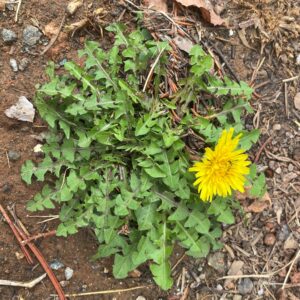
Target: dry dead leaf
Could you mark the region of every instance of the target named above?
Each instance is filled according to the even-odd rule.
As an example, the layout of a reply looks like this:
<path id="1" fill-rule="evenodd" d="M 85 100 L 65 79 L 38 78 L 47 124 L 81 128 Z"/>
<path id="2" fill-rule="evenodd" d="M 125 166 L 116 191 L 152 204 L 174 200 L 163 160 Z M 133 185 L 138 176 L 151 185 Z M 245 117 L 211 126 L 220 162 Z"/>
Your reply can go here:
<path id="1" fill-rule="evenodd" d="M 66 26 L 65 27 L 65 31 L 68 32 L 73 32 L 83 27 L 88 23 L 88 19 L 86 18 L 87 19 L 83 19 L 79 21 Z"/>
<path id="2" fill-rule="evenodd" d="M 250 212 L 259 213 L 263 211 L 265 209 L 269 207 L 272 203 L 270 196 L 268 192 L 267 191 L 261 199 L 259 199 L 255 200 L 252 204 L 245 209 L 246 211 Z"/>
<path id="3" fill-rule="evenodd" d="M 246 34 L 245 29 L 242 29 L 237 31 L 240 39 L 245 47 L 246 47 L 255 51 L 255 49 L 249 45 L 249 44 L 246 38 Z"/>
<path id="4" fill-rule="evenodd" d="M 54 21 L 52 21 L 46 25 L 43 31 L 44 35 L 45 35 L 49 38 L 53 38 L 51 37 L 57 35 L 57 34 L 59 31 L 59 25 Z"/>
<path id="5" fill-rule="evenodd" d="M 300 110 L 300 92 L 299 92 L 295 95 L 294 100 L 294 104 L 296 109 L 299 110 Z"/>
<path id="6" fill-rule="evenodd" d="M 225 21 L 219 16 L 215 13 L 213 5 L 211 4 L 209 0 L 177 0 L 177 2 L 187 7 L 191 6 L 195 6 L 199 8 L 201 11 L 203 18 L 208 22 L 214 25 L 221 25 L 225 23 Z"/>
<path id="7" fill-rule="evenodd" d="M 74 0 L 70 2 L 69 2 L 67 6 L 67 12 L 71 15 L 73 15 L 76 11 L 79 8 L 83 5 L 83 1 L 81 0 Z"/>
<path id="8" fill-rule="evenodd" d="M 5 115 L 10 118 L 14 118 L 21 121 L 33 122 L 35 114 L 35 110 L 32 104 L 25 96 L 21 96 L 16 104 L 5 110 Z"/>
<path id="9" fill-rule="evenodd" d="M 235 195 L 237 200 L 242 201 L 243 201 L 247 199 L 255 199 L 254 197 L 250 195 L 249 191 L 251 190 L 252 186 L 246 186 L 244 187 L 245 191 L 246 192 L 242 193 L 238 191 L 237 190 Z"/>
<path id="10" fill-rule="evenodd" d="M 167 0 L 145 0 L 144 2 L 146 6 L 150 8 L 155 10 L 165 12 L 166 14 L 167 10 Z"/>

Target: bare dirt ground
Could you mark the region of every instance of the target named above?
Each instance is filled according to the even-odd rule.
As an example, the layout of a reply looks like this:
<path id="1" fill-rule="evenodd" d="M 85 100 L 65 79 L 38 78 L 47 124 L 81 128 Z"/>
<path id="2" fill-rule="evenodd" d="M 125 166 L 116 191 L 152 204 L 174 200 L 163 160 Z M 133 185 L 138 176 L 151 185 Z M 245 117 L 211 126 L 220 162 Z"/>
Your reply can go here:
<path id="1" fill-rule="evenodd" d="M 135 291 L 97 296 L 86 296 L 81 299 L 166 299 L 170 300 L 181 299 L 288 299 L 295 300 L 300 298 L 300 259 L 298 262 L 300 235 L 300 183 L 299 179 L 300 149 L 300 111 L 296 109 L 294 99 L 299 90 L 300 53 L 299 2 L 295 1 L 244 1 L 228 1 L 223 8 L 218 6 L 221 16 L 227 20 L 227 26 L 214 27 L 202 20 L 198 11 L 175 7 L 176 13 L 196 22 L 204 41 L 209 42 L 212 51 L 229 76 L 236 76 L 252 85 L 255 89 L 252 105 L 256 113 L 247 117 L 248 128 L 260 128 L 262 134 L 256 149 L 251 154 L 251 159 L 257 161 L 260 170 L 267 175 L 268 191 L 265 201 L 258 202 L 241 196 L 241 203 L 246 212 L 244 216 L 237 216 L 236 224 L 225 229 L 223 237 L 224 249 L 211 255 L 207 260 L 195 260 L 183 257 L 180 248 L 173 259 L 175 287 L 167 293 L 160 291 L 152 281 L 147 266 L 140 268 L 141 273 L 125 280 L 115 280 L 112 276 L 111 259 L 96 261 L 90 260 L 98 246 L 87 228 L 68 238 L 47 237 L 36 243 L 49 263 L 56 259 L 74 270 L 74 275 L 63 288 L 66 293 L 75 293 L 147 286 Z M 39 223 L 43 218 L 35 218 L 25 210 L 25 205 L 42 186 L 36 183 L 27 187 L 20 179 L 20 167 L 26 159 L 39 159 L 32 150 L 38 142 L 34 137 L 47 129 L 37 116 L 33 123 L 22 122 L 7 118 L 3 112 L 16 102 L 20 96 L 25 96 L 30 100 L 34 99 L 35 85 L 46 80 L 44 69 L 47 61 L 52 60 L 59 65 L 65 59 L 76 59 L 76 51 L 82 47 L 86 39 L 98 40 L 103 47 L 109 47 L 112 36 L 100 29 L 115 21 L 125 22 L 133 28 L 135 15 L 127 2 L 115 1 L 90 1 L 63 22 L 65 26 L 86 18 L 92 19 L 91 13 L 98 8 L 103 8 L 97 24 L 92 21 L 72 35 L 62 33 L 45 55 L 39 55 L 52 38 L 54 29 L 59 27 L 68 1 L 64 0 L 41 1 L 30 0 L 22 2 L 17 22 L 14 21 L 17 4 L 12 4 L 0 13 L 0 28 L 15 31 L 17 40 L 9 43 L 0 38 L 0 186 L 0 202 L 4 207 L 14 204 L 18 215 L 31 233 L 52 230 L 59 224 L 55 221 Z M 0 216 L 0 279 L 27 281 L 39 276 L 44 272 L 40 266 L 31 267 L 21 255 L 19 246 L 6 222 Z M 50 299 L 55 292 L 49 280 L 45 279 L 32 289 L 0 286 L 0 299 Z M 43 34 L 34 47 L 24 47 L 23 30 L 28 25 L 35 25 Z M 28 67 L 23 71 L 14 72 L 10 65 L 10 58 L 16 59 L 18 63 L 24 58 L 28 58 Z M 60 281 L 65 281 L 63 268 L 54 272 Z M 38 215 L 56 214 L 51 210 Z M 220 278 L 227 275 L 234 276 L 226 280 Z M 149 24 L 155 24 L 154 18 Z M 174 12 L 174 6 L 169 10 Z"/>

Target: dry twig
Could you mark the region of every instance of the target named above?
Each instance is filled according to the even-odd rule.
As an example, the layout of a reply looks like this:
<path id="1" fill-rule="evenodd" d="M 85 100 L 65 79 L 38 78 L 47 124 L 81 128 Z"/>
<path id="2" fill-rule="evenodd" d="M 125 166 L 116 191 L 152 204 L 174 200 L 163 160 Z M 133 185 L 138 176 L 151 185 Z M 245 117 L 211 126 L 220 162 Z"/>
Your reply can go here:
<path id="1" fill-rule="evenodd" d="M 58 30 L 55 36 L 52 37 L 49 43 L 45 48 L 40 54 L 40 55 L 44 55 L 53 45 L 57 39 L 61 31 L 65 21 L 66 15 L 65 13 L 64 15 L 61 22 Z"/>
<path id="2" fill-rule="evenodd" d="M 0 205 L 0 211 L 7 222 L 12 230 L 14 234 L 20 245 L 21 249 L 25 256 L 29 264 L 33 264 L 33 260 L 30 254 L 26 248 L 22 243 L 22 239 L 16 227 L 13 223 L 9 217 L 1 204 Z"/>
<path id="3" fill-rule="evenodd" d="M 34 287 L 34 286 L 40 282 L 45 278 L 47 274 L 45 272 L 44 274 L 35 279 L 32 280 L 27 282 L 14 281 L 8 280 L 1 280 L 0 278 L 0 286 L 11 286 L 20 287 L 29 288 L 29 289 Z"/>

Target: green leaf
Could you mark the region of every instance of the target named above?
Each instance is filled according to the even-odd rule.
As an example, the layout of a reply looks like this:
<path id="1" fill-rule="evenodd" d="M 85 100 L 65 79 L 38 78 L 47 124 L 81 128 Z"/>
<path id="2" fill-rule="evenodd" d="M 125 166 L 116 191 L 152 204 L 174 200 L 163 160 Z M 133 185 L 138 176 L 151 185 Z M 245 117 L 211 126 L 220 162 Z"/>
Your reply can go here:
<path id="1" fill-rule="evenodd" d="M 266 190 L 265 185 L 266 184 L 265 180 L 265 176 L 262 172 L 254 181 L 250 190 L 250 195 L 254 196 L 255 197 L 262 197 L 264 194 Z"/>
<path id="2" fill-rule="evenodd" d="M 167 228 L 166 221 L 159 226 L 161 226 L 160 231 L 161 229 L 161 236 L 159 240 L 159 248 L 152 253 L 152 258 L 155 262 L 155 264 L 151 264 L 150 267 L 151 273 L 153 274 L 155 282 L 164 290 L 167 290 L 171 288 L 173 284 L 173 280 L 171 277 L 171 268 L 169 260 L 169 257 L 172 251 L 172 247 L 168 246 L 167 235 Z"/>
<path id="3" fill-rule="evenodd" d="M 117 254 L 115 256 L 113 268 L 113 274 L 115 278 L 119 279 L 126 278 L 128 274 L 134 267 L 132 263 L 131 257 L 128 255 L 124 256 Z"/>
<path id="4" fill-rule="evenodd" d="M 147 174 L 153 178 L 161 178 L 166 177 L 166 174 L 162 171 L 160 167 L 156 165 L 154 165 L 154 166 L 150 168 L 146 168 L 144 169 Z"/>
<path id="5" fill-rule="evenodd" d="M 23 165 L 22 164 L 21 171 L 21 176 L 24 181 L 28 184 L 31 184 L 31 180 L 34 173 L 35 167 L 35 166 L 32 161 L 28 160 L 27 159 Z"/>
<path id="6" fill-rule="evenodd" d="M 72 140 L 70 138 L 69 140 L 65 139 L 61 147 L 62 154 L 64 158 L 68 160 L 70 162 L 74 162 L 75 156 L 74 148 L 74 144 Z"/>
<path id="7" fill-rule="evenodd" d="M 156 120 L 155 120 L 153 115 L 147 114 L 146 114 L 142 117 L 141 117 L 137 123 L 135 132 L 135 136 L 139 136 L 147 134 L 156 123 Z"/>
<path id="8" fill-rule="evenodd" d="M 212 201 L 208 210 L 207 211 L 208 214 L 216 216 L 218 221 L 227 224 L 233 224 L 235 219 L 229 206 L 226 200 L 226 198 L 218 197 Z"/>
<path id="9" fill-rule="evenodd" d="M 157 206 L 153 203 L 154 204 L 149 204 L 141 207 L 136 210 L 135 213 L 137 219 L 138 225 L 139 230 L 147 230 L 151 229 L 156 222 L 156 212 Z"/>
<path id="10" fill-rule="evenodd" d="M 257 129 L 255 129 L 250 132 L 244 132 L 239 142 L 240 148 L 246 151 L 250 149 L 252 145 L 258 141 L 260 135 L 260 131 Z"/>

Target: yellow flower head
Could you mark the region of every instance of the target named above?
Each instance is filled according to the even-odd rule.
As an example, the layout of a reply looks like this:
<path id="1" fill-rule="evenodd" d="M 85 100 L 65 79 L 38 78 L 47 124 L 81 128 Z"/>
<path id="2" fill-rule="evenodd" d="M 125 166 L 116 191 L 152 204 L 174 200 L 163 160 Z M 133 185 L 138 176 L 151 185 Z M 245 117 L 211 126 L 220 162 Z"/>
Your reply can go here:
<path id="1" fill-rule="evenodd" d="M 241 134 L 238 135 L 234 138 L 232 138 L 234 130 L 232 127 L 229 131 L 224 130 L 214 150 L 206 147 L 204 156 L 201 162 L 197 162 L 188 170 L 191 172 L 196 172 L 195 177 L 197 178 L 193 185 L 198 187 L 198 191 L 200 195 L 200 199 L 204 201 L 212 201 L 213 196 L 218 195 L 224 197 L 231 194 L 233 189 L 244 193 L 245 175 L 249 173 L 249 169 L 250 161 L 247 160 L 248 155 L 243 153 L 246 151 L 237 148 Z"/>

